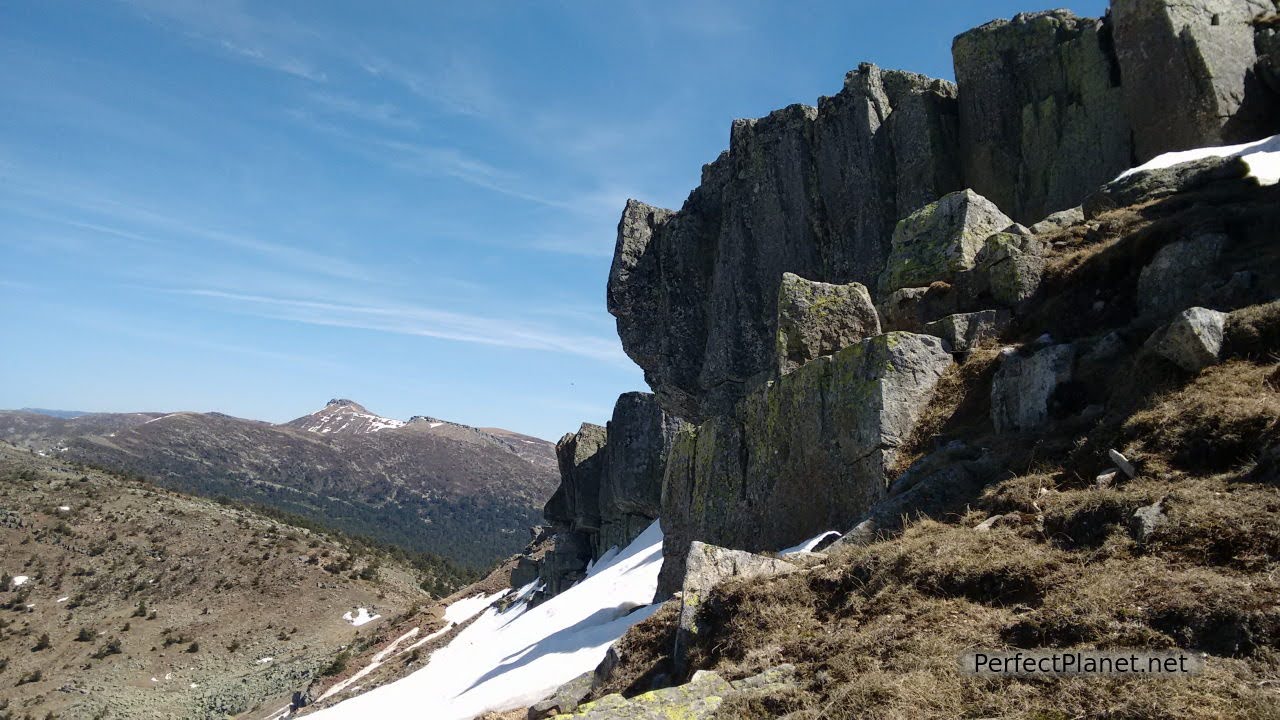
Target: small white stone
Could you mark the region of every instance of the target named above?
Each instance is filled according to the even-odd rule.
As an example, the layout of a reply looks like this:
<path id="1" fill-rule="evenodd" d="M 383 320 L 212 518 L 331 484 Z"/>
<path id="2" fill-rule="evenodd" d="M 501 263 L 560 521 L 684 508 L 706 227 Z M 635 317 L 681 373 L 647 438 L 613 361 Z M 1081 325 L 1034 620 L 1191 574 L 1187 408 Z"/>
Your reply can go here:
<path id="1" fill-rule="evenodd" d="M 1114 449 L 1110 449 L 1107 454 L 1114 464 L 1130 478 L 1136 477 L 1136 470 L 1132 463 L 1122 454 L 1118 451 Z"/>

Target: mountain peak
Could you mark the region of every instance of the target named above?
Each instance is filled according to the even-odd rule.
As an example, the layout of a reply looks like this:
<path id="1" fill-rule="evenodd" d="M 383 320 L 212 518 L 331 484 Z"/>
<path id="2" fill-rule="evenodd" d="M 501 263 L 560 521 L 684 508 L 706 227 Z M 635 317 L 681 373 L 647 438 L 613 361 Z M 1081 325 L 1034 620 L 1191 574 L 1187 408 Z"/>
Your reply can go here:
<path id="1" fill-rule="evenodd" d="M 326 404 L 326 409 L 331 408 L 347 408 L 354 411 L 366 413 L 369 411 L 358 403 L 352 400 L 344 398 L 335 398 L 330 400 Z"/>

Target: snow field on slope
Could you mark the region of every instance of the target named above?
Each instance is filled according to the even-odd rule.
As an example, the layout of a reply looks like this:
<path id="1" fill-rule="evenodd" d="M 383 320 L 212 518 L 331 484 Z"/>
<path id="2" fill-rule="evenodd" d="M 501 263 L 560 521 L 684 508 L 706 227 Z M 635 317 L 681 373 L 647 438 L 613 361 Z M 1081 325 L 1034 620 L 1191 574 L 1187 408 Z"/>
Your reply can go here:
<path id="1" fill-rule="evenodd" d="M 563 684 L 599 664 L 607 650 L 628 628 L 653 614 L 659 606 L 651 604 L 662 559 L 662 533 L 656 520 L 629 546 L 605 562 L 596 563 L 587 578 L 565 592 L 533 608 L 518 600 L 503 611 L 489 606 L 448 645 L 433 653 L 423 670 L 314 714 L 318 720 L 362 720 L 430 717 L 434 720 L 468 720 L 485 712 L 521 708 L 541 700 Z M 534 589 L 532 584 L 518 591 L 516 598 L 526 597 Z M 457 617 L 472 609 L 471 602 L 454 613 Z"/>

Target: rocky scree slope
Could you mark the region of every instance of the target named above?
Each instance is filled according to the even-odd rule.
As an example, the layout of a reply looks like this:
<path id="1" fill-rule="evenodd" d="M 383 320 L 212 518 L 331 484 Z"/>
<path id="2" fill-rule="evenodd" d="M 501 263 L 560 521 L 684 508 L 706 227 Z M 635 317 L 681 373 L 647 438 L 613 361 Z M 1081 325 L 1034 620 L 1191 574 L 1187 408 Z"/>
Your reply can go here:
<path id="1" fill-rule="evenodd" d="M 174 493 L 140 480 L 91 469 L 0 443 L 0 717 L 116 718 L 133 717 L 220 718 L 287 703 L 293 691 L 327 671 L 343 648 L 364 643 L 385 619 L 354 627 L 343 614 L 392 617 L 432 598 L 418 586 L 438 580 L 382 550 L 280 522 L 246 510 Z"/>
<path id="2" fill-rule="evenodd" d="M 555 488 L 556 475 L 551 443 L 510 433 L 504 435 L 427 417 L 415 417 L 406 422 L 381 417 L 348 400 L 334 400 L 319 411 L 278 426 L 216 413 L 93 414 L 67 420 L 20 412 L 0 412 L 0 437 L 52 456 L 143 475 L 176 490 L 212 497 L 227 497 L 295 514 L 331 528 L 395 544 L 413 552 L 429 552 L 480 569 L 520 549 L 526 543 L 527 527 L 538 523 L 538 509 Z"/>
<path id="3" fill-rule="evenodd" d="M 607 427 L 586 425 L 559 443 L 562 484 L 546 511 L 555 539 L 542 558 L 520 563 L 512 580 L 540 579 L 549 594 L 568 588 L 610 545 L 603 528 L 623 525 L 617 508 L 601 501 L 617 455 L 643 448 L 645 471 L 632 475 L 628 493 L 649 499 L 643 517 L 661 517 L 665 558 L 655 600 L 678 599 L 627 634 L 593 677 L 563 689 L 540 714 L 614 692 L 641 696 L 578 709 L 580 717 L 634 717 L 655 702 L 695 717 L 935 717 L 1096 713 L 1113 706 L 1117 717 L 1274 716 L 1277 639 L 1275 609 L 1276 450 L 1280 340 L 1280 220 L 1275 139 L 1234 151 L 1163 154 L 1264 138 L 1280 130 L 1273 79 L 1277 11 L 1271 2 L 1115 0 L 1107 18 L 1082 20 L 1063 10 L 1021 15 L 964 32 L 953 44 L 957 85 L 863 64 L 837 96 L 732 125 L 729 150 L 704 168 L 702 182 L 678 212 L 629 201 L 620 220 L 607 297 L 626 351 L 643 368 L 654 393 L 635 399 L 653 408 L 646 423 L 615 412 Z M 973 647 L 1175 647 L 1209 655 L 1213 671 L 1168 693 L 1123 680 L 1000 682 L 959 677 L 954 656 Z M 846 531 L 839 548 L 789 565 L 809 568 L 704 592 L 714 582 L 686 563 L 692 547 L 772 551 L 830 529 Z M 736 683 L 781 664 L 790 679 L 755 694 L 689 673 L 714 669 Z M 735 556 L 725 575 L 769 563 Z"/>

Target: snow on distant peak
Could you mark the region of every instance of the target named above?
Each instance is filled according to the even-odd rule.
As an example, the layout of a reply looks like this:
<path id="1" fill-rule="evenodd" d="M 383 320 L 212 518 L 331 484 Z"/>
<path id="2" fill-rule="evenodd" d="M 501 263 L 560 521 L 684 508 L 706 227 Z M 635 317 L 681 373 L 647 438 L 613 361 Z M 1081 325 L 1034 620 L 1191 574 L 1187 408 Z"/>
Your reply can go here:
<path id="1" fill-rule="evenodd" d="M 322 434 L 359 434 L 376 432 L 387 429 L 395 429 L 405 426 L 405 422 L 397 419 L 387 418 L 371 413 L 359 404 L 347 399 L 334 399 L 329 401 L 323 409 L 289 424 L 301 427 L 307 431 Z"/>
<path id="2" fill-rule="evenodd" d="M 1249 177 L 1254 177 L 1262 187 L 1280 183 L 1280 134 L 1257 141 L 1229 146 L 1199 148 L 1162 154 L 1139 166 L 1122 173 L 1120 178 L 1140 172 L 1171 167 L 1180 164 L 1213 157 L 1240 157 L 1249 168 Z"/>

